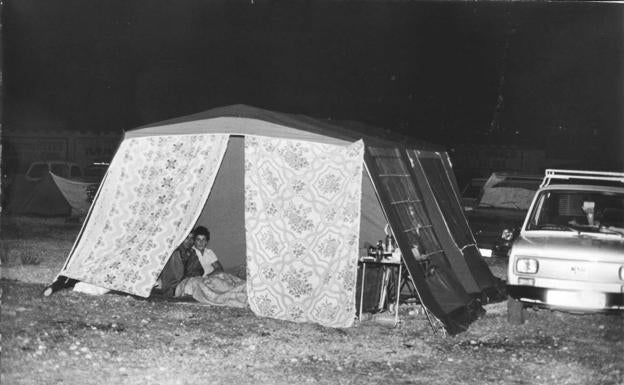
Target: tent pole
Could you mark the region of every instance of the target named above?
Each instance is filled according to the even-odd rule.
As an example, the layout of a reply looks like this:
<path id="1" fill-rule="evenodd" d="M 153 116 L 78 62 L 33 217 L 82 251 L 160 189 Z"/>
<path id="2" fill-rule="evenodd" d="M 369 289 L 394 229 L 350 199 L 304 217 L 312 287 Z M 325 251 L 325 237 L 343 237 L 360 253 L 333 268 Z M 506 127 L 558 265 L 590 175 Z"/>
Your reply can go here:
<path id="1" fill-rule="evenodd" d="M 366 263 L 362 263 L 361 287 L 360 298 L 360 302 L 358 320 L 361 324 L 362 320 L 363 304 L 365 281 L 364 283 L 365 277 L 366 267 Z"/>

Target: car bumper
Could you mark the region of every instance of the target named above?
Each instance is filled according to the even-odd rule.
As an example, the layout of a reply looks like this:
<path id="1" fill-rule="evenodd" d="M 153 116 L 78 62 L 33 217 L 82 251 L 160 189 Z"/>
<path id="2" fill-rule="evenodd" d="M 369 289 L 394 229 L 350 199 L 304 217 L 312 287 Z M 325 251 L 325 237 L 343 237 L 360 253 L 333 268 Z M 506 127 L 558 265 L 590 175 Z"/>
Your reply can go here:
<path id="1" fill-rule="evenodd" d="M 562 290 L 530 286 L 526 286 L 508 285 L 507 290 L 510 297 L 521 301 L 527 304 L 541 307 L 580 311 L 595 312 L 624 311 L 624 293 L 593 292 L 589 291 L 567 290 Z"/>

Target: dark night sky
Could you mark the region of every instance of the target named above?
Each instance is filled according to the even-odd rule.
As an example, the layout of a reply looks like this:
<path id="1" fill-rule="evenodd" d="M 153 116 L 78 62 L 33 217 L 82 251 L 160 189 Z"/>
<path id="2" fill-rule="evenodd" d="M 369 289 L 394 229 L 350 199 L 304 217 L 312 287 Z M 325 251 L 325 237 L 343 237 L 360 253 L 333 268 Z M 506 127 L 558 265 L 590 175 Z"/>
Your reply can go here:
<path id="1" fill-rule="evenodd" d="M 190 1 L 162 1 L 6 0 L 3 12 L 4 74 L 4 127 L 25 128 L 40 127 L 119 131 L 147 123 L 228 104 L 243 103 L 269 109 L 326 118 L 356 120 L 408 133 L 445 145 L 463 142 L 477 142 L 534 145 L 565 155 L 581 153 L 596 159 L 597 166 L 617 161 L 611 169 L 623 168 L 624 130 L 624 5 L 611 3 L 546 3 L 362 1 Z M 505 75 L 499 127 L 490 131 L 502 70 Z"/>

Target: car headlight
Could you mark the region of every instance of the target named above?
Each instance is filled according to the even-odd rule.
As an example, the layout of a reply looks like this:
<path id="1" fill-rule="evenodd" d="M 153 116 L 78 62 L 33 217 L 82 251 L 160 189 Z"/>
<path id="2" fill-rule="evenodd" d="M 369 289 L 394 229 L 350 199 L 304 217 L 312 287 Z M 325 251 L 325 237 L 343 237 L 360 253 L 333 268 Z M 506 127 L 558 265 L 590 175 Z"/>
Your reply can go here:
<path id="1" fill-rule="evenodd" d="M 516 261 L 516 271 L 520 273 L 533 274 L 537 273 L 539 266 L 539 264 L 537 260 L 532 258 L 518 258 Z"/>
<path id="2" fill-rule="evenodd" d="M 513 231 L 508 229 L 505 229 L 502 231 L 501 238 L 506 241 L 511 241 L 513 238 Z"/>
<path id="3" fill-rule="evenodd" d="M 619 276 L 620 280 L 624 280 L 624 266 L 621 266 L 619 270 Z"/>

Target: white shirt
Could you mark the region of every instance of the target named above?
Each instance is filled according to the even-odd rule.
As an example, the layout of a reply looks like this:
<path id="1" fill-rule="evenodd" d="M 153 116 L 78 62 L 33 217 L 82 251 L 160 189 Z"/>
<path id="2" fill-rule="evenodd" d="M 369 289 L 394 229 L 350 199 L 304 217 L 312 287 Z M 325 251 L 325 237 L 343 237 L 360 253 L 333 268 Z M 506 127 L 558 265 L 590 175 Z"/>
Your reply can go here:
<path id="1" fill-rule="evenodd" d="M 203 253 L 197 249 L 198 248 L 193 247 L 194 252 L 195 252 L 204 271 L 204 276 L 206 276 L 214 271 L 213 263 L 218 261 L 216 254 L 210 249 L 206 248 Z"/>

